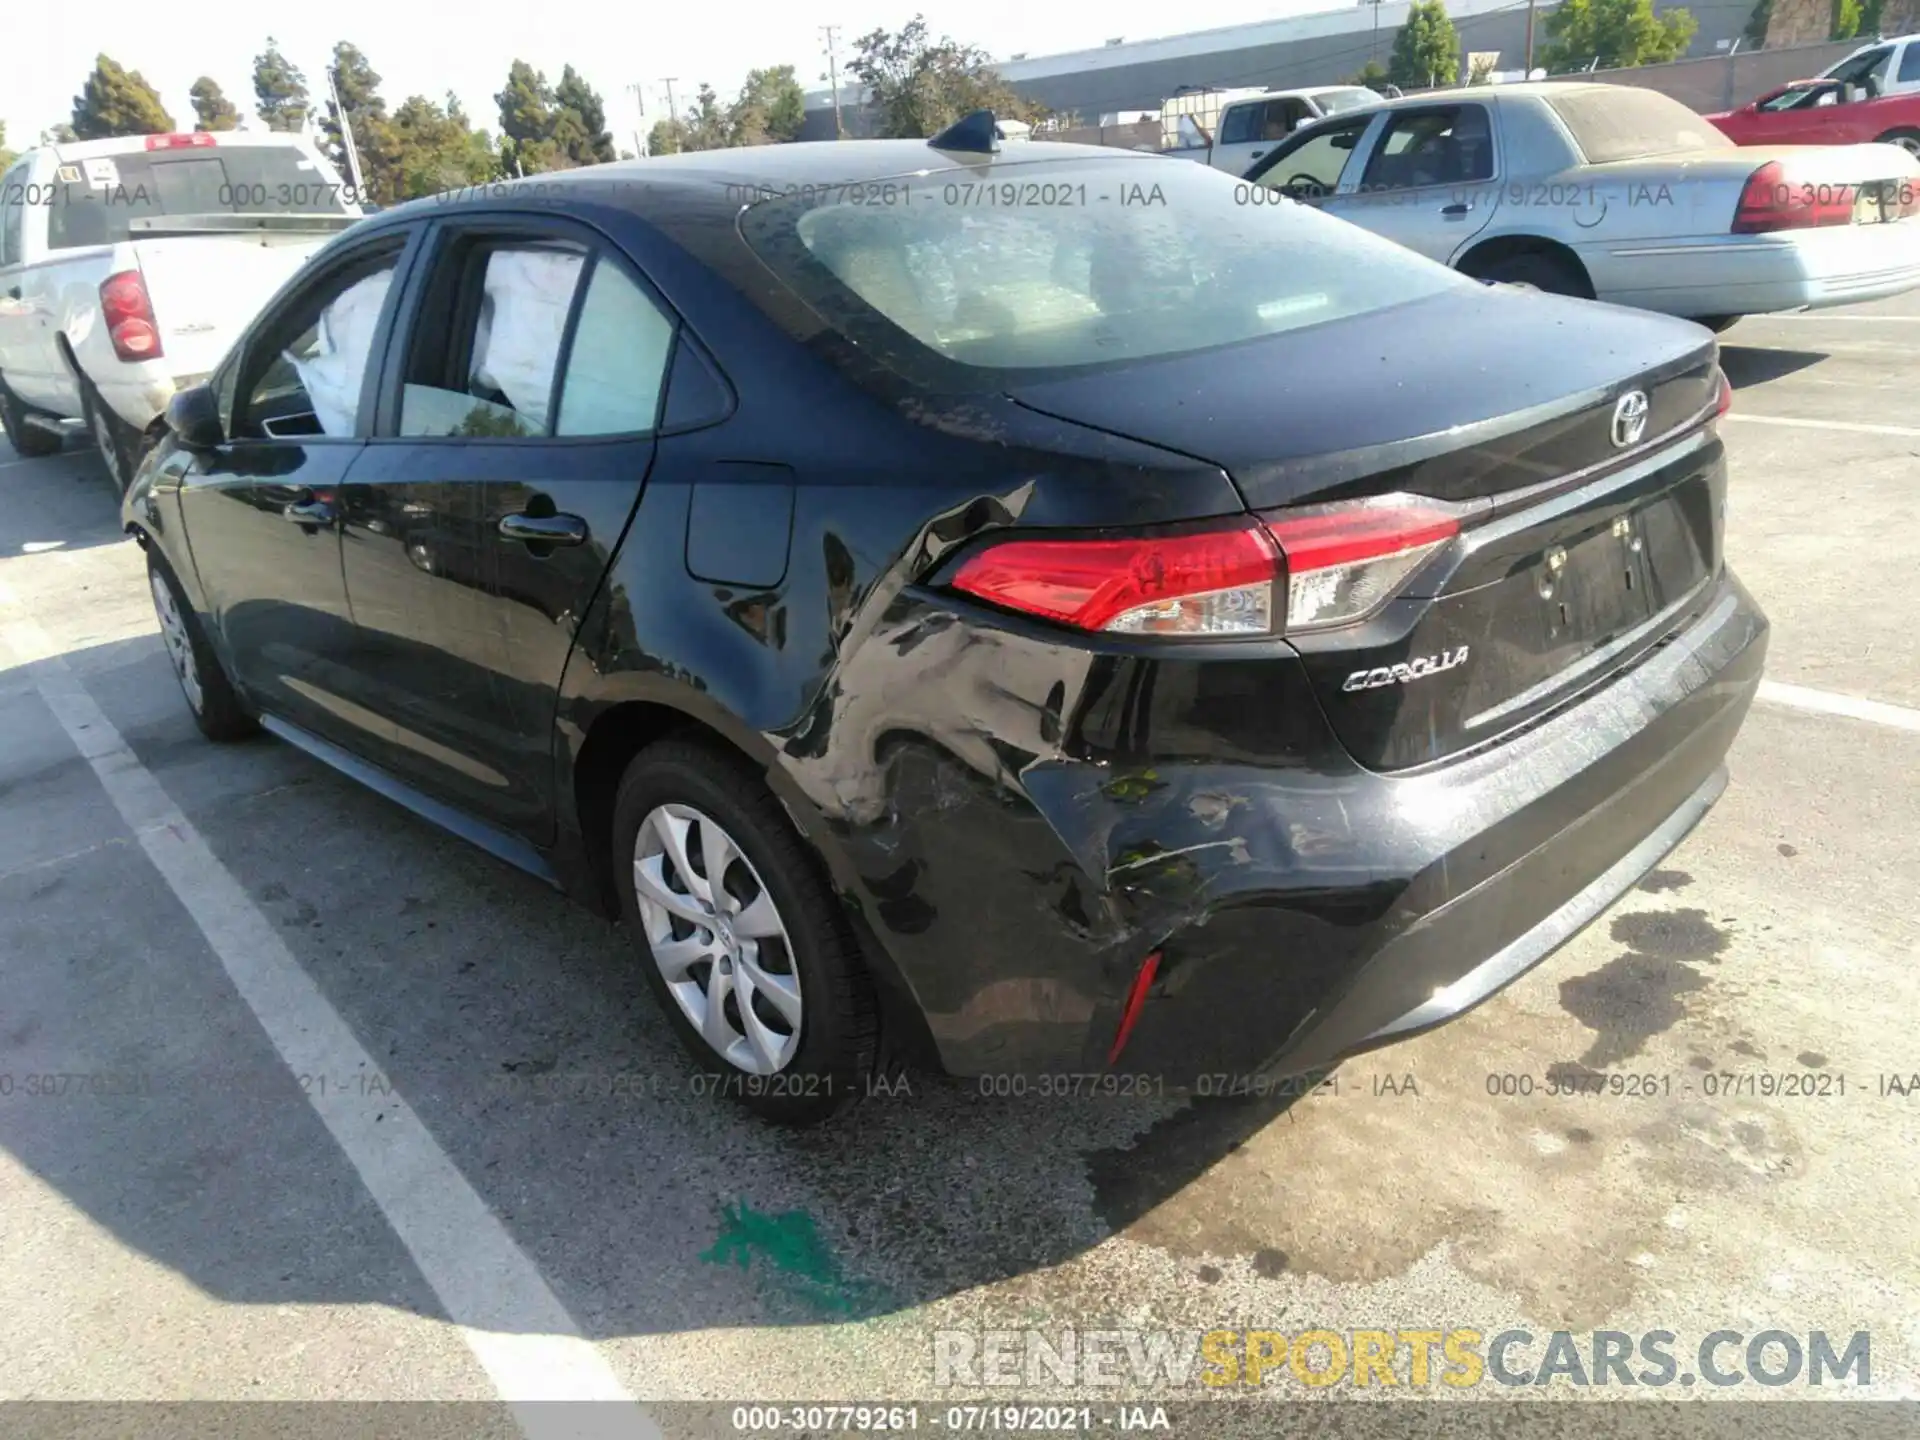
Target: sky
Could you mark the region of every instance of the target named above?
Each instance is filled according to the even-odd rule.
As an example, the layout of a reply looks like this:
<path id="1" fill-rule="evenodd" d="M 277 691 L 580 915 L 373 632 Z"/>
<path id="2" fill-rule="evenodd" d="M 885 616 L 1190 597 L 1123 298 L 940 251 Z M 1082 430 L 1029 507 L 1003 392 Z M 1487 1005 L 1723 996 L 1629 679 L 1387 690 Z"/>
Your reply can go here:
<path id="1" fill-rule="evenodd" d="M 274 6 L 214 0 L 167 7 L 124 0 L 13 0 L 0 35 L 0 115 L 14 150 L 34 144 L 41 130 L 70 118 L 72 101 L 101 50 L 154 85 L 180 128 L 191 129 L 190 85 L 209 74 L 252 123 L 251 67 L 270 32 L 318 95 L 325 91 L 321 70 L 335 40 L 350 40 L 370 58 L 390 108 L 415 92 L 439 100 L 451 89 L 477 123 L 497 131 L 496 94 L 512 59 L 522 57 L 554 79 L 571 62 L 602 95 L 617 144 L 634 149 L 633 131 L 665 114 L 664 77 L 675 76 L 674 95 L 683 110 L 703 80 L 729 98 L 750 69 L 791 63 L 805 89 L 821 89 L 827 66 L 820 26 L 837 24 L 843 60 L 855 38 L 878 27 L 896 30 L 915 14 L 916 0 L 739 0 L 729 4 L 535 4 L 472 0 L 450 7 L 408 5 L 396 0 L 342 0 L 283 11 Z M 1197 11 L 1144 0 L 1107 0 L 1076 13 L 1071 6 L 1035 7 L 1024 0 L 918 0 L 931 28 L 1003 58 L 1093 47 L 1114 36 L 1137 40 L 1330 8 L 1327 0 L 1212 0 Z"/>

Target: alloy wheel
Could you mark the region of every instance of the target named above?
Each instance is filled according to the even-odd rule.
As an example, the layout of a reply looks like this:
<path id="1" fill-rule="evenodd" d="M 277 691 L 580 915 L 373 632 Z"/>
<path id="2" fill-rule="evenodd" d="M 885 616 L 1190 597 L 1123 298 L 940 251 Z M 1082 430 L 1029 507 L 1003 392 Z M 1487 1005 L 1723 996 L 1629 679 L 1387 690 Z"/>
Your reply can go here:
<path id="1" fill-rule="evenodd" d="M 638 828 L 633 855 L 633 881 L 647 944 L 674 1000 L 711 1049 L 735 1069 L 763 1076 L 783 1070 L 792 1060 L 801 1039 L 803 1004 L 793 947 L 775 900 L 733 837 L 715 819 L 688 805 L 664 804 L 649 812 Z"/>
<path id="2" fill-rule="evenodd" d="M 157 572 L 149 577 L 163 642 L 188 703 L 197 715 L 204 705 L 204 694 L 198 674 L 191 638 L 170 586 Z"/>

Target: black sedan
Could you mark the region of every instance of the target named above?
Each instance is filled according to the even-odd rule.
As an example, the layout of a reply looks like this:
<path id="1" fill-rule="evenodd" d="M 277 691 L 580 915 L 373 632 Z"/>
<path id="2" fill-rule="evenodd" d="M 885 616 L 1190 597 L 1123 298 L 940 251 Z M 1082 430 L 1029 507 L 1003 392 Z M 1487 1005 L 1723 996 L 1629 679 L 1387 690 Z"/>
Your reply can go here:
<path id="1" fill-rule="evenodd" d="M 1253 204 L 1226 174 L 1121 151 L 996 140 L 967 123 L 935 140 L 798 145 L 648 159 L 392 208 L 340 235 L 269 305 L 205 388 L 181 394 L 123 512 L 147 555 L 162 632 L 200 729 L 219 740 L 264 728 L 626 924 L 635 956 L 692 1052 L 764 1115 L 817 1120 L 905 1063 L 1095 1093 L 1234 1086 L 1310 1073 L 1463 1012 L 1540 961 L 1643 875 L 1710 807 L 1762 670 L 1767 623 L 1723 561 L 1725 384 L 1712 337 L 1690 322 L 1480 284 L 1291 201 Z"/>

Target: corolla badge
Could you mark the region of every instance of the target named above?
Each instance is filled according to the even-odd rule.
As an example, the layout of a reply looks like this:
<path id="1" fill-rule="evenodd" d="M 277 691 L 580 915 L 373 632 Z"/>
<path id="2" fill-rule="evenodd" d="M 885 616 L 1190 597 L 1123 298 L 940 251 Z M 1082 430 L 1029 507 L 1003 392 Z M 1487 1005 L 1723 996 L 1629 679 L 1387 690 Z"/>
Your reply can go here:
<path id="1" fill-rule="evenodd" d="M 1650 408 L 1647 394 L 1636 390 L 1623 395 L 1617 402 L 1613 413 L 1611 435 L 1614 446 L 1623 448 L 1638 443 L 1646 427 Z"/>
<path id="2" fill-rule="evenodd" d="M 1461 664 L 1468 658 L 1469 648 L 1464 645 L 1455 650 L 1442 652 L 1435 656 L 1421 657 L 1411 661 L 1352 672 L 1341 687 L 1345 693 L 1411 682 L 1430 677 Z"/>

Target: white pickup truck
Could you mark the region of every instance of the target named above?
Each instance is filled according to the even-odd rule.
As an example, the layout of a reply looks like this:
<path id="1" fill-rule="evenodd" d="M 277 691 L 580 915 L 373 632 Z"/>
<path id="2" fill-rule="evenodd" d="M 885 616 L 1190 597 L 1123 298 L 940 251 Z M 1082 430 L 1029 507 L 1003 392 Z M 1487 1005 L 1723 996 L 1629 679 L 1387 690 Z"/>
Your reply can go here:
<path id="1" fill-rule="evenodd" d="M 1283 90 L 1186 90 L 1162 103 L 1163 151 L 1175 157 L 1196 160 L 1238 176 L 1296 129 L 1331 114 L 1379 104 L 1383 97 L 1369 88 L 1351 85 L 1332 85 Z"/>
<path id="2" fill-rule="evenodd" d="M 262 305 L 331 237 L 361 216 L 359 199 L 307 139 L 286 133 L 221 132 L 120 137 L 28 150 L 0 179 L 0 419 L 15 450 L 29 456 L 53 453 L 66 430 L 83 424 L 98 444 L 113 479 L 124 492 L 174 392 L 203 380 Z"/>

